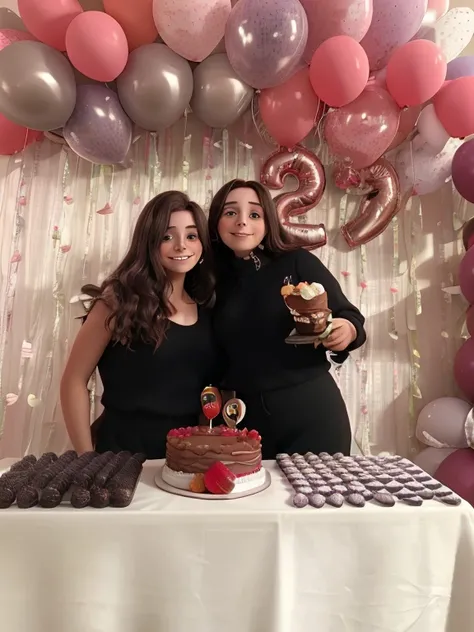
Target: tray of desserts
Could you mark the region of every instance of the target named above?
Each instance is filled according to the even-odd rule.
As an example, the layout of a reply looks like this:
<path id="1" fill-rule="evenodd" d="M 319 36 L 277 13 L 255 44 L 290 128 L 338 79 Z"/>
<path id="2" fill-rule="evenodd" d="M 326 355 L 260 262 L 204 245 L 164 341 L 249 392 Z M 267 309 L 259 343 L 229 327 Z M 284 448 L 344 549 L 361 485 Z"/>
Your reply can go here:
<path id="1" fill-rule="evenodd" d="M 88 452 L 78 456 L 75 451 L 68 451 L 60 456 L 50 452 L 44 454 L 38 459 L 32 455 L 28 455 L 14 465 L 0 477 L 0 509 L 6 509 L 13 506 L 23 509 L 29 509 L 35 507 L 51 509 L 64 504 L 69 504 L 78 509 L 87 507 L 104 508 L 109 506 L 117 508 L 129 506 L 133 499 L 143 467 L 145 456 L 141 454 L 132 454 L 128 452 L 121 452 L 117 454 L 110 452 L 99 454 L 95 452 Z"/>
<path id="2" fill-rule="evenodd" d="M 419 508 L 425 502 L 437 502 L 450 506 L 456 506 L 462 503 L 461 498 L 410 461 L 400 456 L 348 456 L 338 453 L 332 456 L 327 453 L 314 454 L 308 451 L 304 456 L 299 454 L 277 454 L 277 462 L 293 491 L 290 502 L 297 508 L 303 508 L 309 506 L 319 509 L 325 506 L 339 508 L 345 505 L 361 508 L 370 502 L 385 507 L 392 507 L 399 503 Z"/>

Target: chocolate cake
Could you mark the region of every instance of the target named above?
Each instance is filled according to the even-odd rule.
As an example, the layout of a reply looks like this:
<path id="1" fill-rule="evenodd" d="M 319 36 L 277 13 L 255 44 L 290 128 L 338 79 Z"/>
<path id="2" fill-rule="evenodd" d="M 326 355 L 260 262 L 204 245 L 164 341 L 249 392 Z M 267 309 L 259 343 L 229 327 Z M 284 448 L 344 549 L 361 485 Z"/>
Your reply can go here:
<path id="1" fill-rule="evenodd" d="M 265 472 L 262 467 L 261 438 L 257 431 L 244 429 L 231 428 L 223 425 L 211 428 L 207 426 L 197 426 L 172 430 L 167 434 L 166 461 L 162 474 L 163 480 L 171 486 L 187 490 L 192 489 L 192 483 L 195 476 L 203 475 L 217 462 L 222 463 L 235 477 L 235 486 L 232 493 L 244 492 L 262 485 L 265 480 Z"/>
<path id="2" fill-rule="evenodd" d="M 328 299 L 327 294 L 322 285 L 317 283 L 300 283 L 296 286 L 289 284 L 282 287 L 281 292 L 282 296 L 294 319 L 296 331 L 301 335 L 314 335 L 323 336 L 325 333 L 330 334 L 331 311 L 328 307 Z"/>

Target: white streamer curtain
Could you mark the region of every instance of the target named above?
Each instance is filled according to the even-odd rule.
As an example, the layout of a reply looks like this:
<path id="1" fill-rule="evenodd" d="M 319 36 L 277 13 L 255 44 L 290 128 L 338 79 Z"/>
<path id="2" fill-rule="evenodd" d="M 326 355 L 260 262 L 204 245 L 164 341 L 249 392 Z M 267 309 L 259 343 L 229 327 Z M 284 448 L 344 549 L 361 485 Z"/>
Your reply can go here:
<path id="1" fill-rule="evenodd" d="M 0 399 L 3 436 L 0 442 L 0 456 L 19 456 L 27 452 L 63 451 L 68 444 L 59 402 L 59 383 L 68 353 L 80 324 L 77 319 L 84 311 L 77 298 L 84 283 L 100 283 L 126 251 L 136 219 L 145 202 L 161 190 L 182 189 L 207 209 L 212 196 L 224 182 L 234 177 L 252 178 L 272 149 L 259 142 L 258 149 L 243 144 L 226 132 L 213 132 L 188 117 L 156 139 L 150 135 L 137 140 L 132 149 L 133 166 L 127 169 L 96 166 L 79 159 L 68 149 L 47 140 L 14 157 L 0 159 Z M 396 452 L 413 456 L 419 448 L 414 437 L 415 418 L 421 407 L 433 398 L 456 393 L 451 371 L 454 355 L 462 340 L 465 307 L 462 297 L 442 290 L 456 284 L 457 268 L 462 250 L 459 237 L 463 220 L 470 218 L 470 207 L 453 196 L 450 183 L 441 191 L 420 203 L 416 198 L 383 235 L 366 246 L 349 252 L 339 234 L 339 228 L 356 210 L 357 199 L 343 196 L 329 185 L 322 203 L 307 215 L 306 222 L 326 223 L 330 244 L 317 253 L 339 281 L 344 291 L 367 317 L 368 343 L 343 366 L 339 376 L 358 446 L 366 453 Z M 331 423 L 330 419 L 318 421 L 315 410 L 315 423 Z M 91 399 L 97 405 L 100 393 Z"/>

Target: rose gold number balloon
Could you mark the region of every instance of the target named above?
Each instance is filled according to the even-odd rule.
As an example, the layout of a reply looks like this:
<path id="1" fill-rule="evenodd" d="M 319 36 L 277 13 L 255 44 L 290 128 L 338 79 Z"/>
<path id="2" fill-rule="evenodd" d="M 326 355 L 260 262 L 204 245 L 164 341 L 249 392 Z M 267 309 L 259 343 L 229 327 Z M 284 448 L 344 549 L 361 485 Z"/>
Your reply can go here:
<path id="1" fill-rule="evenodd" d="M 344 238 L 350 247 L 357 247 L 372 240 L 383 232 L 401 208 L 401 201 L 399 179 L 393 166 L 384 159 L 380 159 L 372 166 L 360 172 L 361 182 L 361 189 L 365 194 L 360 204 L 358 216 L 340 228 Z M 334 177 L 336 182 L 339 174 L 335 173 Z"/>
<path id="2" fill-rule="evenodd" d="M 292 174 L 297 180 L 299 185 L 296 191 L 280 194 L 274 199 L 282 227 L 293 242 L 307 249 L 311 250 L 324 246 L 327 242 L 327 236 L 324 224 L 315 225 L 311 224 L 298 224 L 290 220 L 304 214 L 319 203 L 325 191 L 326 181 L 324 169 L 320 161 L 313 153 L 299 146 L 292 150 L 281 149 L 271 154 L 263 166 L 261 173 L 261 182 L 272 189 L 282 189 L 287 176 Z"/>

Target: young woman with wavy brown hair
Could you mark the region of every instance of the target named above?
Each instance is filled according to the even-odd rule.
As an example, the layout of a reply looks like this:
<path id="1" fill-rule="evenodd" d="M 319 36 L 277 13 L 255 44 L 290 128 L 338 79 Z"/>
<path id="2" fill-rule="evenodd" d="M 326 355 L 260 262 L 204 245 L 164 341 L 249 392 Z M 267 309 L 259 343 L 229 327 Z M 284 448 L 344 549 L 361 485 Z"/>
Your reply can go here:
<path id="1" fill-rule="evenodd" d="M 327 352 L 335 354 L 339 363 L 365 342 L 364 317 L 346 298 L 338 282 L 316 256 L 290 242 L 280 224 L 275 206 L 267 189 L 256 181 L 233 180 L 222 187 L 212 201 L 208 222 L 217 273 L 216 301 L 213 318 L 217 340 L 225 354 L 227 364 L 222 385 L 223 389 L 236 391 L 247 407 L 245 423 L 261 433 L 264 458 L 274 458 L 278 452 L 342 452 L 348 455 L 351 445 L 351 429 L 345 404 L 339 389 L 329 372 L 330 367 Z M 312 345 L 288 345 L 285 341 L 294 328 L 294 321 L 279 292 L 283 284 L 316 281 L 324 286 L 333 317 L 331 334 L 316 348 Z"/>
<path id="2" fill-rule="evenodd" d="M 159 194 L 145 206 L 138 219 L 129 250 L 115 271 L 103 282 L 74 343 L 61 383 L 61 401 L 66 427 L 74 447 L 79 453 L 93 449 L 89 418 L 89 397 L 87 387 L 91 375 L 98 366 L 104 389 L 102 399 L 104 411 L 98 421 L 95 448 L 98 452 L 126 450 L 145 453 L 149 459 L 164 457 L 166 434 L 172 428 L 198 424 L 200 409 L 200 393 L 207 384 L 216 382 L 218 358 L 212 332 L 208 305 L 213 298 L 214 283 L 210 248 L 204 211 L 183 193 L 172 191 Z"/>

